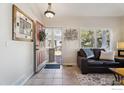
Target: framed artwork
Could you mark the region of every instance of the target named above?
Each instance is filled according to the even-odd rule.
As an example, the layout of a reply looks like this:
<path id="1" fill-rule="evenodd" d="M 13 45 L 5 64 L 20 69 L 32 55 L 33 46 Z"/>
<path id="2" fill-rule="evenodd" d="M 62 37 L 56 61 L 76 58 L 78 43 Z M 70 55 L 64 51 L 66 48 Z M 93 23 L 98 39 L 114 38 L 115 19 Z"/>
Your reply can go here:
<path id="1" fill-rule="evenodd" d="M 13 40 L 24 41 L 33 41 L 34 26 L 34 24 L 33 20 L 22 11 L 17 7 L 18 6 L 13 5 L 13 10 L 11 11 L 13 11 L 12 15 L 13 13 L 12 18 L 12 38 Z"/>
<path id="2" fill-rule="evenodd" d="M 78 38 L 78 31 L 75 29 L 66 29 L 65 33 L 64 34 L 64 39 L 69 40 L 77 40 Z"/>

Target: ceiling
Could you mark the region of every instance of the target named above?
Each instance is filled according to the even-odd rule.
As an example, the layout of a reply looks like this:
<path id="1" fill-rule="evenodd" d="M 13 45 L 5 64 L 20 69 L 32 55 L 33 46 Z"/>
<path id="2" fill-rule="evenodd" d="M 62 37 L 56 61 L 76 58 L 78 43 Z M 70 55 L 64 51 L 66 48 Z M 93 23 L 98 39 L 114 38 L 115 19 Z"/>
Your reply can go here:
<path id="1" fill-rule="evenodd" d="M 52 10 L 56 13 L 56 17 L 65 16 L 63 17 L 68 16 L 124 16 L 124 3 L 100 3 L 102 4 L 98 3 L 53 3 L 52 6 Z M 44 11 L 46 11 L 48 6 L 47 3 L 35 3 L 37 4 L 32 4 L 30 5 L 35 7 L 35 10 L 37 7 L 37 9 L 43 16 Z"/>

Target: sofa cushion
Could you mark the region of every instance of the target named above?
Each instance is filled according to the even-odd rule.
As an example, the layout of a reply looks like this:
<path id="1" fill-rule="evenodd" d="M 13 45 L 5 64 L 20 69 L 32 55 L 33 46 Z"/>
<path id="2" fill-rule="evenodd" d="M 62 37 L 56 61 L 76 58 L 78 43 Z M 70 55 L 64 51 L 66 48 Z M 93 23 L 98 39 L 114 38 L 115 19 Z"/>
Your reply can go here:
<path id="1" fill-rule="evenodd" d="M 115 60 L 103 59 L 99 59 L 99 61 L 115 61 Z"/>
<path id="2" fill-rule="evenodd" d="M 91 66 L 103 66 L 103 62 L 101 61 L 97 61 L 93 59 L 88 59 L 88 65 Z"/>
<path id="3" fill-rule="evenodd" d="M 119 66 L 119 62 L 116 62 L 108 60 L 97 60 L 97 61 L 93 59 L 88 59 L 87 64 L 88 62 L 88 66 L 101 67 L 115 67 Z"/>
<path id="4" fill-rule="evenodd" d="M 83 49 L 83 50 L 85 53 L 87 57 L 87 58 L 91 58 L 94 57 L 94 54 L 92 49 Z"/>
<path id="5" fill-rule="evenodd" d="M 101 52 L 102 51 L 106 51 L 103 49 L 93 49 L 94 57 L 96 60 L 100 60 L 99 59 Z"/>
<path id="6" fill-rule="evenodd" d="M 110 61 L 108 62 L 104 61 L 103 64 L 103 66 L 114 67 L 118 67 L 119 66 L 119 62 Z"/>

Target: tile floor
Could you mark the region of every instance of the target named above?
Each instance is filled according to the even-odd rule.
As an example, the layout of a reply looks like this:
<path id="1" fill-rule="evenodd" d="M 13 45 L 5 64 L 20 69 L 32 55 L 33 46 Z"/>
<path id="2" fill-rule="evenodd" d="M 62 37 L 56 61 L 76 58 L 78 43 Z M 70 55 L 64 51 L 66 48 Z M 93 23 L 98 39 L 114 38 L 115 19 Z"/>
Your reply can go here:
<path id="1" fill-rule="evenodd" d="M 39 72 L 33 76 L 32 75 L 31 79 L 28 80 L 25 85 L 80 85 L 79 81 L 78 80 L 75 75 L 74 71 L 78 72 L 79 73 L 80 73 L 80 69 L 79 71 L 78 67 L 74 66 L 70 67 L 71 66 L 61 66 L 61 68 L 59 69 L 44 69 L 44 68 Z"/>

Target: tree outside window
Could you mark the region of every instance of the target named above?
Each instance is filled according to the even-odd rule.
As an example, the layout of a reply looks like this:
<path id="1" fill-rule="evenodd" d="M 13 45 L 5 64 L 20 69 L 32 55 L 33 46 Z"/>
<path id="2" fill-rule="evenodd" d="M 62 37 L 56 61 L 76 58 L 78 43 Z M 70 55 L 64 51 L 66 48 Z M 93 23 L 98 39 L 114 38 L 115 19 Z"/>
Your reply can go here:
<path id="1" fill-rule="evenodd" d="M 81 31 L 81 47 L 93 47 L 94 45 L 94 35 L 93 37 L 94 32 L 89 30 L 90 31 Z"/>
<path id="2" fill-rule="evenodd" d="M 93 49 L 93 47 L 97 48 L 101 48 L 110 49 L 110 31 L 108 30 L 98 29 L 100 30 L 81 30 L 81 47 L 88 48 L 88 47 L 92 47 Z"/>
<path id="3" fill-rule="evenodd" d="M 110 47 L 110 31 L 108 30 L 98 30 L 97 33 L 97 48 L 105 48 L 109 49 Z"/>
<path id="4" fill-rule="evenodd" d="M 102 32 L 103 31 L 100 30 L 96 31 L 97 44 L 97 48 L 101 48 L 102 46 Z"/>
<path id="5" fill-rule="evenodd" d="M 107 48 L 111 49 L 110 48 L 110 31 L 108 30 L 106 31 L 107 41 Z"/>

